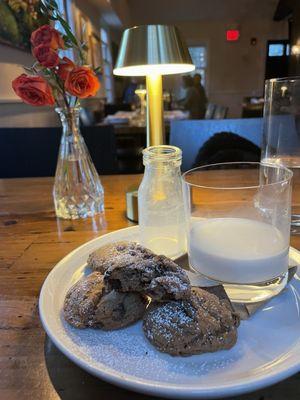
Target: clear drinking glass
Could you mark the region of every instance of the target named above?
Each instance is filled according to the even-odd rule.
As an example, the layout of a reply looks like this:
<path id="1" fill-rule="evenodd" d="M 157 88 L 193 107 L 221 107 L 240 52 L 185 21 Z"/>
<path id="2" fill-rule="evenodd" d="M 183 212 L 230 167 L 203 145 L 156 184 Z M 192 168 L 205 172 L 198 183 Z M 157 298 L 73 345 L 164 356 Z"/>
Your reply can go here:
<path id="1" fill-rule="evenodd" d="M 177 257 L 186 252 L 186 236 L 182 186 L 180 167 L 182 158 L 182 153 L 180 149 L 174 146 L 166 146 L 162 145 L 149 147 L 143 150 L 143 160 L 145 167 L 143 179 L 138 191 L 139 226 L 140 228 L 140 240 L 143 245 L 158 254 L 162 254 L 171 257 Z"/>
<path id="2" fill-rule="evenodd" d="M 284 165 L 293 171 L 293 201 L 291 231 L 294 234 L 300 234 L 300 199 L 295 198 L 296 194 L 295 188 L 300 186 L 300 77 L 288 78 L 273 79 L 266 81 L 265 90 L 264 121 L 262 152 L 261 162 L 269 164 L 271 163 Z"/>
<path id="3" fill-rule="evenodd" d="M 183 176 L 184 185 L 184 196 L 187 220 L 188 236 L 188 248 L 189 262 L 192 269 L 212 280 L 223 283 L 229 296 L 235 302 L 252 302 L 264 300 L 277 294 L 285 287 L 287 280 L 290 228 L 291 181 L 292 172 L 281 165 L 263 165 L 259 163 L 224 163 L 200 167 L 186 172 Z"/>

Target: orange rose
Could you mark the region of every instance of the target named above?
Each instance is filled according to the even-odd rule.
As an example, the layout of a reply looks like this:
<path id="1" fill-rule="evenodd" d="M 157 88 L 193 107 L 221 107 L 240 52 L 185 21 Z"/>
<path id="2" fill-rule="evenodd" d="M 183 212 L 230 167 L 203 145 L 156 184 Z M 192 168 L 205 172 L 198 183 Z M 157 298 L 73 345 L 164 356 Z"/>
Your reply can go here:
<path id="1" fill-rule="evenodd" d="M 54 50 L 50 47 L 42 44 L 38 46 L 33 48 L 32 52 L 34 56 L 42 66 L 49 68 L 53 68 L 59 64 L 59 57 L 56 51 Z"/>
<path id="2" fill-rule="evenodd" d="M 88 67 L 76 67 L 70 71 L 67 75 L 65 83 L 65 89 L 71 94 L 75 96 L 80 98 L 84 98 L 94 96 L 100 87 L 100 83 L 97 77 L 93 71 Z"/>
<path id="3" fill-rule="evenodd" d="M 53 96 L 51 87 L 49 85 L 42 77 L 38 76 L 29 76 L 25 74 L 21 75 L 12 81 L 12 87 L 15 92 L 25 103 L 38 106 L 51 105 L 55 104 L 55 100 Z"/>
<path id="4" fill-rule="evenodd" d="M 64 48 L 64 41 L 59 32 L 51 26 L 49 25 L 43 25 L 33 32 L 32 32 L 30 41 L 33 47 L 36 47 L 42 44 L 52 48 L 53 49 Z"/>
<path id="5" fill-rule="evenodd" d="M 63 80 L 66 80 L 68 73 L 74 69 L 75 67 L 75 63 L 74 65 L 73 61 L 66 57 L 63 57 L 63 58 L 58 66 L 57 73 L 59 77 Z"/>

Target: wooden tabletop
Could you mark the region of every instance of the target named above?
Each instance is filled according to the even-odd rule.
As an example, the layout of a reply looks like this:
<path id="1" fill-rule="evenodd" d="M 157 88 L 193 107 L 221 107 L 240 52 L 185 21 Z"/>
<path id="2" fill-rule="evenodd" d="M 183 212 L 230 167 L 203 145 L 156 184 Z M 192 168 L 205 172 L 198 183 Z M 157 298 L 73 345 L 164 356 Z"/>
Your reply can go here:
<path id="1" fill-rule="evenodd" d="M 82 399 L 121 400 L 150 399 L 150 397 L 126 391 L 108 384 L 93 377 L 69 361 L 53 344 L 43 331 L 38 314 L 38 295 L 44 279 L 57 262 L 72 250 L 86 241 L 105 233 L 133 225 L 125 216 L 125 192 L 130 186 L 140 183 L 140 176 L 136 175 L 102 176 L 105 193 L 105 214 L 92 219 L 73 221 L 57 220 L 54 213 L 51 193 L 53 178 L 8 179 L 0 181 L 0 396 L 1 400 L 17 399 L 22 400 Z M 238 397 L 238 399 L 264 400 L 300 399 L 300 373 L 270 388 L 248 395 Z M 300 249 L 300 237 L 292 237 L 292 245 Z"/>

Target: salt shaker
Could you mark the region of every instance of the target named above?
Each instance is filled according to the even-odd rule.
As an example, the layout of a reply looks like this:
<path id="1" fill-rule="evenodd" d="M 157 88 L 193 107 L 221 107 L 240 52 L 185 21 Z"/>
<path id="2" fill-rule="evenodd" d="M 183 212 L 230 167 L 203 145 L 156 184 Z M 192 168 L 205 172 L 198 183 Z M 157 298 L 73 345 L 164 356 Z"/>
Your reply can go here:
<path id="1" fill-rule="evenodd" d="M 161 145 L 159 146 L 152 146 L 143 150 L 143 162 L 145 166 L 145 170 L 143 179 L 138 191 L 139 224 L 140 226 L 140 242 L 146 247 L 156 253 L 176 258 L 186 252 L 186 233 L 182 186 L 180 167 L 182 159 L 182 153 L 180 149 L 174 146 Z"/>

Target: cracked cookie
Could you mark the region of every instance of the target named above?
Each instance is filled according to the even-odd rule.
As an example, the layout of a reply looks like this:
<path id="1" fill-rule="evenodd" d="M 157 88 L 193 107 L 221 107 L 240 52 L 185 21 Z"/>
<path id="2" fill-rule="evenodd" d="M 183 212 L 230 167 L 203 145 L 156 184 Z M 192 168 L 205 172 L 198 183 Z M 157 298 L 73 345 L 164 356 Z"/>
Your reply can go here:
<path id="1" fill-rule="evenodd" d="M 114 289 L 121 292 L 137 292 L 145 294 L 149 296 L 156 301 L 160 301 L 175 300 L 185 298 L 190 295 L 191 286 L 186 272 L 170 259 L 162 255 L 158 256 L 153 254 L 148 255 L 145 257 L 132 256 L 131 254 L 123 254 L 111 261 L 111 265 L 106 271 L 104 277 L 104 282 L 108 289 Z"/>
<path id="2" fill-rule="evenodd" d="M 103 329 L 105 330 L 122 328 L 131 324 L 143 317 L 147 304 L 146 298 L 137 293 L 120 293 L 115 291 L 107 292 L 104 285 L 102 273 L 94 272 L 89 275 L 80 279 L 77 283 L 70 288 L 65 298 L 63 311 L 66 321 L 73 326 L 77 328 L 83 328 L 90 327 Z"/>

